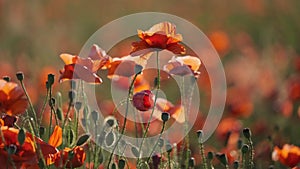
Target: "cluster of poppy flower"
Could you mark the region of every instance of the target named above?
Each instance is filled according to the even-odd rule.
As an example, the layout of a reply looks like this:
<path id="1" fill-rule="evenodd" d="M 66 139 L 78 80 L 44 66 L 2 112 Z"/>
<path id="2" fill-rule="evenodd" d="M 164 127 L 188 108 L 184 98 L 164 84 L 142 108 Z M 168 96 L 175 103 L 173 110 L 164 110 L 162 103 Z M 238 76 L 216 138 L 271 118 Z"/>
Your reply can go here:
<path id="1" fill-rule="evenodd" d="M 106 52 L 96 45 L 93 45 L 87 57 L 83 58 L 76 55 L 66 54 L 61 54 L 60 57 L 65 64 L 64 69 L 60 70 L 59 82 L 63 82 L 69 80 L 82 80 L 88 83 L 97 84 L 104 83 L 97 73 L 100 70 L 107 70 L 107 77 L 111 79 L 117 76 L 119 80 L 133 78 L 132 86 L 124 86 L 130 91 L 129 99 L 137 110 L 151 114 L 153 109 L 155 108 L 164 113 L 159 114 L 155 111 L 154 118 L 167 122 L 171 116 L 176 122 L 183 123 L 187 120 L 182 113 L 182 104 L 174 105 L 166 99 L 158 98 L 152 93 L 151 88 L 144 78 L 143 71 L 147 64 L 148 59 L 151 57 L 153 52 L 158 52 L 162 50 L 167 50 L 176 55 L 167 64 L 163 66 L 164 71 L 172 75 L 176 75 L 183 76 L 190 75 L 196 78 L 200 75 L 199 70 L 201 63 L 198 57 L 185 55 L 186 51 L 185 46 L 179 43 L 182 41 L 182 36 L 176 33 L 175 25 L 168 22 L 163 22 L 155 25 L 147 31 L 138 30 L 138 35 L 141 40 L 137 42 L 132 42 L 132 50 L 128 56 L 118 58 L 109 56 Z M 36 119 L 29 114 L 34 112 L 29 98 L 23 85 L 23 78 L 21 73 L 17 76 L 21 83 L 21 87 L 6 77 L 0 80 L 0 109 L 1 115 L 0 124 L 1 128 L 0 135 L 0 163 L 7 168 L 35 168 L 48 167 L 53 165 L 59 168 L 74 168 L 83 166 L 87 157 L 90 152 L 89 145 L 85 144 L 89 138 L 86 134 L 78 138 L 76 144 L 65 143 L 64 137 L 66 132 L 66 123 L 71 124 L 67 112 L 64 118 L 59 118 L 59 109 L 55 110 L 55 117 L 62 122 L 57 122 L 47 140 L 42 138 L 42 133 L 36 131 L 42 128 Z M 227 131 L 232 131 L 226 147 L 223 154 L 217 154 L 216 156 L 227 168 L 229 163 L 233 163 L 240 158 L 236 148 L 241 127 L 234 119 L 228 118 L 223 120 L 223 122 L 227 120 L 231 125 L 230 129 L 227 129 L 228 125 L 221 123 L 218 129 L 217 133 L 223 133 L 222 137 L 227 137 Z M 272 157 L 274 161 L 278 161 L 283 164 L 294 169 L 298 169 L 297 165 L 300 161 L 300 148 L 296 146 L 286 144 L 281 148 L 275 147 L 273 151 Z M 239 99 L 231 98 L 228 101 L 232 112 L 238 114 L 241 112 L 247 117 L 251 112 L 252 106 L 247 99 L 239 97 Z M 162 166 L 161 163 L 166 160 L 167 156 L 155 154 L 152 158 L 152 168 L 158 168 Z M 292 100 L 300 96 L 294 90 L 299 91 L 299 87 L 298 83 L 293 83 L 291 89 L 291 95 L 289 96 Z M 104 164 L 88 163 L 85 168 L 104 168 Z M 211 152 L 206 156 L 202 156 L 202 161 L 207 164 L 203 168 L 210 168 L 206 162 L 211 160 Z M 195 165 L 194 157 L 190 157 L 187 161 L 187 167 L 193 168 Z M 224 52 L 226 49 L 226 42 L 219 44 L 218 49 Z M 122 133 L 126 126 L 126 116 L 124 120 L 118 119 L 122 124 Z M 220 33 L 212 35 L 213 39 L 223 38 L 223 34 Z M 48 78 L 47 89 L 51 88 L 53 77 Z M 158 71 L 155 87 L 159 88 L 160 79 Z M 252 148 L 246 145 L 240 148 L 242 152 Z M 245 130 L 245 137 L 251 141 L 249 131 Z M 54 101 L 50 97 L 49 102 L 52 112 Z M 126 161 L 127 167 L 136 167 L 128 161 Z M 119 168 L 122 168 L 121 163 L 123 159 L 119 157 Z M 24 127 L 28 123 L 29 128 L 27 132 Z M 49 132 L 51 131 L 52 120 L 51 118 Z M 70 101 L 70 106 L 77 107 Z M 18 127 L 21 120 L 24 124 Z M 200 149 L 203 150 L 203 146 L 200 142 Z M 187 151 L 183 147 L 181 151 Z M 249 156 L 254 155 L 250 151 Z M 31 112 L 27 111 L 28 107 Z M 188 145 L 180 145 L 184 147 Z"/>

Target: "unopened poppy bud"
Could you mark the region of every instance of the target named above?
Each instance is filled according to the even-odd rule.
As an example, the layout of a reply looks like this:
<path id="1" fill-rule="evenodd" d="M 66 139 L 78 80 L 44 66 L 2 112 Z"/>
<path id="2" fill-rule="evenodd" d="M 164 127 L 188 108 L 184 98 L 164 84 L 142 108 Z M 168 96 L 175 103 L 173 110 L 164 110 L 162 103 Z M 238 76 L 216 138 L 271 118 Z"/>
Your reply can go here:
<path id="1" fill-rule="evenodd" d="M 12 155 L 16 153 L 17 151 L 17 146 L 13 144 L 10 144 L 7 148 L 7 150 L 8 154 Z"/>
<path id="2" fill-rule="evenodd" d="M 96 123 L 99 117 L 99 113 L 98 112 L 94 110 L 94 111 L 91 112 L 91 116 L 93 121 L 95 122 L 93 123 Z"/>
<path id="3" fill-rule="evenodd" d="M 208 152 L 207 157 L 208 160 L 212 160 L 214 156 L 213 152 Z"/>
<path id="4" fill-rule="evenodd" d="M 164 140 L 161 138 L 159 138 L 158 142 L 158 146 L 161 147 L 163 147 L 164 143 Z"/>
<path id="5" fill-rule="evenodd" d="M 54 83 L 54 75 L 52 74 L 48 74 L 48 82 L 51 87 Z"/>
<path id="6" fill-rule="evenodd" d="M 134 70 L 136 74 L 140 74 L 142 71 L 143 67 L 142 66 L 137 64 L 137 66 L 136 64 Z"/>
<path id="7" fill-rule="evenodd" d="M 189 160 L 189 167 L 192 167 L 192 169 L 195 165 L 195 158 L 193 157 L 192 156 Z"/>
<path id="8" fill-rule="evenodd" d="M 203 134 L 203 130 L 199 130 L 197 131 L 198 141 L 200 143 L 202 143 Z"/>
<path id="9" fill-rule="evenodd" d="M 4 81 L 5 79 L 6 82 L 10 82 L 10 77 L 8 76 L 4 76 L 2 77 Z"/>
<path id="10" fill-rule="evenodd" d="M 249 147 L 247 144 L 244 144 L 241 149 L 242 153 L 245 154 L 249 151 L 250 148 Z"/>
<path id="11" fill-rule="evenodd" d="M 139 151 L 137 147 L 133 146 L 131 147 L 131 151 L 135 157 L 139 157 Z"/>
<path id="12" fill-rule="evenodd" d="M 107 147 L 112 147 L 110 146 L 114 145 L 116 138 L 115 134 L 111 131 L 109 132 L 105 135 L 105 143 Z"/>
<path id="13" fill-rule="evenodd" d="M 18 136 L 18 141 L 21 146 L 22 146 L 25 140 L 26 134 L 25 136 L 25 132 L 23 128 L 22 127 L 19 131 Z"/>
<path id="14" fill-rule="evenodd" d="M 246 137 L 244 138 L 250 139 L 251 137 L 251 130 L 248 128 L 244 128 L 243 131 L 243 135 Z"/>
<path id="15" fill-rule="evenodd" d="M 118 163 L 118 167 L 119 169 L 123 169 L 125 166 L 125 160 L 124 159 L 120 159 Z"/>
<path id="16" fill-rule="evenodd" d="M 19 81 L 22 81 L 24 79 L 24 75 L 23 72 L 18 72 L 17 71 L 16 76 Z"/>
<path id="17" fill-rule="evenodd" d="M 57 108 L 56 111 L 57 118 L 62 121 L 63 119 L 62 111 L 61 108 Z"/>
<path id="18" fill-rule="evenodd" d="M 154 96 L 150 90 L 142 90 L 144 91 L 137 92 L 137 93 L 133 95 L 133 106 L 137 109 L 141 111 L 146 111 L 152 108 L 153 108 L 154 104 Z"/>
<path id="19" fill-rule="evenodd" d="M 234 169 L 238 169 L 239 167 L 239 161 L 235 160 L 237 161 L 234 161 L 233 166 Z"/>
<path id="20" fill-rule="evenodd" d="M 170 114 L 166 112 L 163 112 L 161 116 L 162 121 L 165 122 L 169 120 L 170 118 Z"/>
<path id="21" fill-rule="evenodd" d="M 172 145 L 169 143 L 167 143 L 166 146 L 166 151 L 169 153 L 173 152 L 172 151 Z"/>
<path id="22" fill-rule="evenodd" d="M 223 154 L 217 153 L 219 154 L 216 154 L 217 159 L 224 165 L 226 165 L 224 166 L 228 165 L 227 155 L 226 157 L 226 155 L 222 153 Z"/>
<path id="23" fill-rule="evenodd" d="M 77 112 L 81 109 L 82 105 L 82 102 L 76 102 L 75 105 L 74 105 Z"/>

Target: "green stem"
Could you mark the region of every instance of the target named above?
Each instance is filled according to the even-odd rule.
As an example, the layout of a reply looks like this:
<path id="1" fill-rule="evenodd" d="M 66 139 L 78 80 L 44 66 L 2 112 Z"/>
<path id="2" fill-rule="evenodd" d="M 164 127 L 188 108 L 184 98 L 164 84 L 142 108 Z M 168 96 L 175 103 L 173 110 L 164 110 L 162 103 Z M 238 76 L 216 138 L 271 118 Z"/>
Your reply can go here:
<path id="1" fill-rule="evenodd" d="M 121 133 L 117 141 L 116 142 L 114 147 L 110 155 L 108 163 L 108 167 L 110 166 L 114 152 L 118 145 L 118 144 L 122 137 L 125 131 L 126 127 L 127 119 L 129 108 L 130 97 L 132 92 L 133 92 L 134 83 L 138 75 L 139 74 L 135 74 L 135 76 L 134 76 L 129 88 L 127 99 L 126 107 L 126 111 L 125 112 L 123 125 L 121 131 Z"/>
<path id="2" fill-rule="evenodd" d="M 150 159 L 152 156 L 152 155 L 154 152 L 159 142 L 159 140 L 160 140 L 162 135 L 165 128 L 165 123 L 166 123 L 164 120 L 163 124 L 160 134 L 157 141 L 156 142 L 147 160 L 147 163 L 149 163 Z"/>
<path id="3" fill-rule="evenodd" d="M 29 104 L 30 109 L 33 114 L 33 117 L 35 124 L 38 124 L 37 119 L 36 113 L 31 100 L 29 96 L 27 91 L 23 82 L 23 80 L 20 80 L 20 83 L 23 90 L 25 94 Z M 35 131 L 37 134 L 38 137 L 39 135 L 39 133 Z"/>
<path id="4" fill-rule="evenodd" d="M 157 89 L 155 95 L 154 104 L 149 120 L 148 120 L 146 128 L 144 133 L 142 139 L 141 143 L 139 147 L 139 153 L 141 153 L 141 149 L 143 145 L 145 139 L 147 135 L 150 125 L 151 120 L 152 120 L 156 105 L 156 103 L 158 95 L 158 91 L 160 88 L 160 71 L 158 50 L 157 52 L 156 58 L 157 64 L 157 87 L 156 85 Z M 138 161 L 139 163 L 140 158 L 139 156 Z"/>

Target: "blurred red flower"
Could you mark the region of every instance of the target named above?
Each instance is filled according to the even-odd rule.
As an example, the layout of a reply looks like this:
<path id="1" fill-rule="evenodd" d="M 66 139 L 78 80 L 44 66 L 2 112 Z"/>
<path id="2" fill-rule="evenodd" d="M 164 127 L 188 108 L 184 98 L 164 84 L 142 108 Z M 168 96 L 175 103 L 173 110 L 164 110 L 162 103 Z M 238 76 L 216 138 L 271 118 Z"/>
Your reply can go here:
<path id="1" fill-rule="evenodd" d="M 174 24 L 167 22 L 163 22 L 155 25 L 151 27 L 148 31 L 144 31 L 138 30 L 138 35 L 140 39 L 141 37 L 141 41 L 135 42 L 132 43 L 132 48 L 131 55 L 135 56 L 147 53 L 158 50 L 163 50 L 165 49 L 170 51 L 178 55 L 184 54 L 186 49 L 183 45 L 179 44 L 180 41 L 182 41 L 182 37 L 180 34 L 176 34 L 176 27 Z"/>
<path id="2" fill-rule="evenodd" d="M 296 146 L 287 144 L 286 144 L 284 145 L 283 145 L 282 149 L 276 146 L 273 151 L 272 155 L 272 159 L 275 161 L 280 161 L 280 163 L 281 163 L 292 168 L 296 166 L 300 161 L 300 148 Z"/>
<path id="3" fill-rule="evenodd" d="M 0 111 L 9 115 L 18 115 L 24 113 L 28 106 L 27 99 L 21 87 L 19 87 L 16 83 L 10 82 L 0 79 Z"/>
<path id="4" fill-rule="evenodd" d="M 1 127 L 1 131 L 3 135 L 3 138 L 0 137 L 0 162 L 3 167 L 12 168 L 14 168 L 13 167 L 12 163 L 8 160 L 10 155 L 10 157 L 16 168 L 21 168 L 32 167 L 36 166 L 37 169 L 38 167 L 38 159 L 36 150 L 34 145 L 34 141 L 33 139 L 39 144 L 41 152 L 44 157 L 47 164 L 48 165 L 52 164 L 53 163 L 52 159 L 54 155 L 58 152 L 56 148 L 50 145 L 49 145 L 40 139 L 36 137 L 34 138 L 33 137 L 30 133 L 26 133 L 25 141 L 21 146 L 19 142 L 18 141 L 18 136 L 19 130 L 14 128 L 10 128 L 5 126 L 6 127 Z M 8 149 L 13 149 L 14 153 L 9 155 L 8 153 Z"/>
<path id="5" fill-rule="evenodd" d="M 208 36 L 211 42 L 219 54 L 220 53 L 222 55 L 228 52 L 228 51 L 230 47 L 230 43 L 228 35 L 225 32 L 221 31 L 217 31 L 213 32 Z"/>

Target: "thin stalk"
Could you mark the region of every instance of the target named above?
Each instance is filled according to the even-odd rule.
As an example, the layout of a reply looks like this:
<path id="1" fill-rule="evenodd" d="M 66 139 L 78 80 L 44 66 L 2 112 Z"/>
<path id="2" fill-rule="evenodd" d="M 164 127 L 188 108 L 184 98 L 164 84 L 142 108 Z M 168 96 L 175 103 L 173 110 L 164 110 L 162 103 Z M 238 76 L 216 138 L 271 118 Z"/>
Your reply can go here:
<path id="1" fill-rule="evenodd" d="M 160 140 L 162 135 L 165 128 L 165 123 L 166 123 L 164 120 L 163 125 L 161 131 L 159 135 L 159 137 L 154 146 L 147 160 L 147 163 L 149 163 L 150 159 L 152 156 L 152 155 L 154 152 L 159 142 L 159 140 Z"/>
<path id="2" fill-rule="evenodd" d="M 30 109 L 33 114 L 33 117 L 35 124 L 38 124 L 37 119 L 36 113 L 31 100 L 29 96 L 27 91 L 23 82 L 23 80 L 20 80 L 20 83 L 23 90 L 25 94 L 29 104 Z M 37 135 L 38 137 L 39 135 L 38 131 L 37 133 L 36 131 Z"/>
<path id="3" fill-rule="evenodd" d="M 157 87 L 156 85 L 157 89 L 155 95 L 154 104 L 149 120 L 148 120 L 146 128 L 144 133 L 142 139 L 141 143 L 139 147 L 139 154 L 141 153 L 141 149 L 143 145 L 145 139 L 147 135 L 150 125 L 151 120 L 152 120 L 156 105 L 156 103 L 158 95 L 158 89 L 160 89 L 160 71 L 158 50 L 157 52 L 156 58 L 157 66 Z M 139 163 L 140 158 L 139 156 L 138 161 Z"/>
<path id="4" fill-rule="evenodd" d="M 112 158 L 114 154 L 115 149 L 116 149 L 118 144 L 122 137 L 124 133 L 125 132 L 127 119 L 129 108 L 130 97 L 133 90 L 134 84 L 135 81 L 138 75 L 139 74 L 135 74 L 135 76 L 134 76 L 129 88 L 127 99 L 126 108 L 126 112 L 125 112 L 123 125 L 121 131 L 121 133 L 111 153 L 109 158 L 108 167 L 110 166 L 112 159 Z"/>

